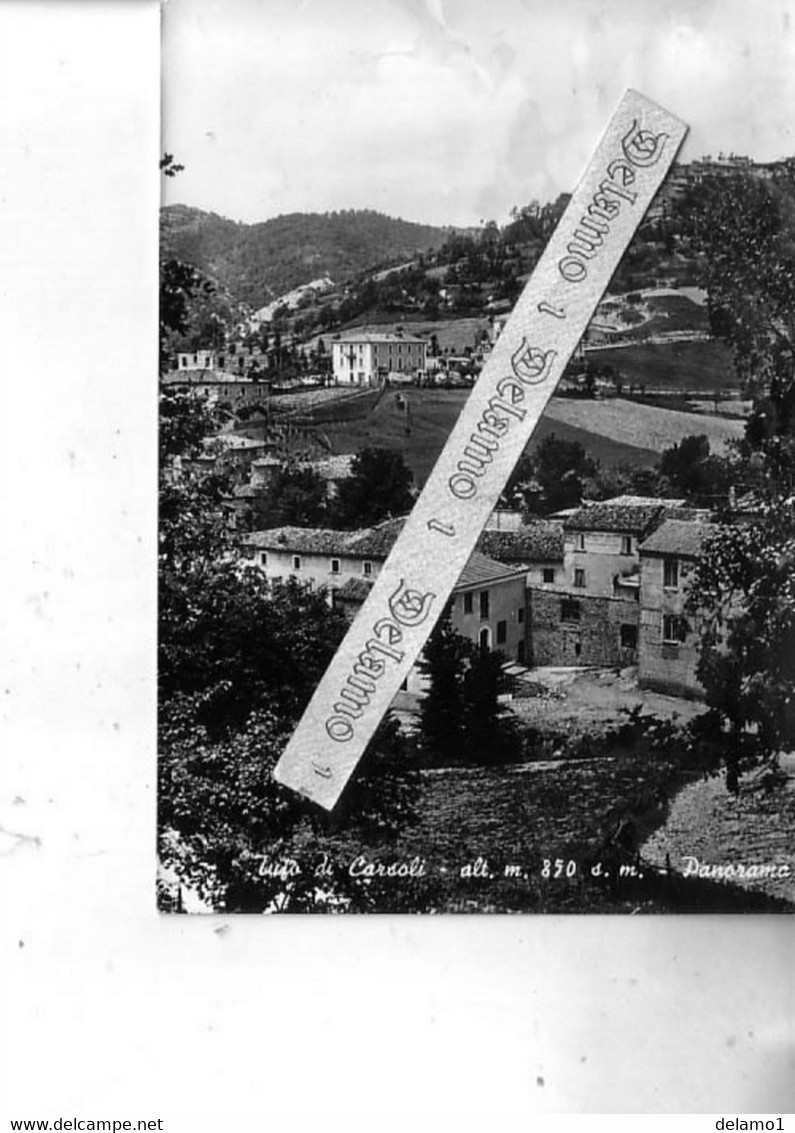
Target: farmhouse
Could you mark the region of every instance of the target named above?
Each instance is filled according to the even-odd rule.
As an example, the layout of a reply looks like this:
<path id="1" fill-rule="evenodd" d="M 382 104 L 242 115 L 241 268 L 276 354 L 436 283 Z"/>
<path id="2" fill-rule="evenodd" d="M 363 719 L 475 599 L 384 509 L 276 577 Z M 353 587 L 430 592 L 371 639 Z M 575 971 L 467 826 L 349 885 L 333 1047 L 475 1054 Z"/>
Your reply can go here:
<path id="1" fill-rule="evenodd" d="M 425 374 L 427 345 L 426 340 L 399 332 L 393 333 L 381 333 L 358 331 L 334 338 L 332 342 L 332 363 L 334 382 L 345 385 L 374 386 L 383 382 L 391 375 L 421 376 Z"/>

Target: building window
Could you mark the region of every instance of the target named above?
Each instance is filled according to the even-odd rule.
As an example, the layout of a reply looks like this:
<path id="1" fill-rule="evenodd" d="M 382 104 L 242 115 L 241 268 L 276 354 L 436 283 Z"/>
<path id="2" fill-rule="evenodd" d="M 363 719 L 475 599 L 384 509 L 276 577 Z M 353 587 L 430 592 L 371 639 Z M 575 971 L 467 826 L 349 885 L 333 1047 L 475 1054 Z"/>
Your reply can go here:
<path id="1" fill-rule="evenodd" d="M 473 614 L 473 595 L 470 591 L 463 595 L 463 610 L 464 614 Z"/>
<path id="2" fill-rule="evenodd" d="M 489 618 L 490 607 L 489 606 L 489 590 L 480 591 L 479 598 L 479 608 L 481 620 Z"/>
<path id="3" fill-rule="evenodd" d="M 674 589 L 678 588 L 679 582 L 679 563 L 677 558 L 667 558 L 663 560 L 663 588 Z"/>
<path id="4" fill-rule="evenodd" d="M 497 621 L 496 634 L 496 639 L 498 644 L 504 644 L 507 639 L 507 623 L 505 620 Z"/>
<path id="5" fill-rule="evenodd" d="M 628 535 L 621 535 L 621 555 L 632 555 L 632 537 Z"/>
<path id="6" fill-rule="evenodd" d="M 580 622 L 580 605 L 579 601 L 570 599 L 562 599 L 561 604 L 561 621 L 568 622 Z"/>
<path id="7" fill-rule="evenodd" d="M 584 569 L 576 568 L 574 572 L 574 586 L 578 588 L 584 588 L 586 584 Z"/>
<path id="8" fill-rule="evenodd" d="M 487 626 L 480 630 L 479 639 L 479 644 L 481 652 L 487 652 L 490 647 L 490 632 Z"/>
<path id="9" fill-rule="evenodd" d="M 268 562 L 268 557 L 267 552 L 262 551 L 260 555 L 260 562 L 262 566 L 267 566 Z"/>
<path id="10" fill-rule="evenodd" d="M 340 574 L 340 559 L 331 559 L 331 574 Z"/>
<path id="11" fill-rule="evenodd" d="M 363 575 L 368 577 L 372 576 L 373 570 L 373 565 L 371 561 L 365 560 L 362 565 L 363 567 Z"/>
<path id="12" fill-rule="evenodd" d="M 555 573 L 554 568 L 543 568 L 543 582 L 546 584 L 550 584 L 554 583 L 555 577 Z"/>
<path id="13" fill-rule="evenodd" d="M 575 550 L 582 552 L 586 550 L 585 543 L 585 536 L 582 532 L 576 536 Z"/>
<path id="14" fill-rule="evenodd" d="M 525 641 L 519 641 L 517 648 L 517 659 L 519 663 L 525 663 Z"/>
<path id="15" fill-rule="evenodd" d="M 517 611 L 517 620 L 519 624 L 523 624 L 525 619 L 525 611 L 524 607 L 520 607 Z"/>
<path id="16" fill-rule="evenodd" d="M 676 615 L 663 615 L 663 644 L 683 644 L 686 640 L 688 627 L 686 621 L 683 617 Z"/>
<path id="17" fill-rule="evenodd" d="M 301 569 L 301 557 L 298 555 L 294 555 L 292 560 L 293 570 L 297 571 Z"/>
<path id="18" fill-rule="evenodd" d="M 638 639 L 638 628 L 633 624 L 622 624 L 620 627 L 620 645 L 622 649 L 637 649 Z"/>

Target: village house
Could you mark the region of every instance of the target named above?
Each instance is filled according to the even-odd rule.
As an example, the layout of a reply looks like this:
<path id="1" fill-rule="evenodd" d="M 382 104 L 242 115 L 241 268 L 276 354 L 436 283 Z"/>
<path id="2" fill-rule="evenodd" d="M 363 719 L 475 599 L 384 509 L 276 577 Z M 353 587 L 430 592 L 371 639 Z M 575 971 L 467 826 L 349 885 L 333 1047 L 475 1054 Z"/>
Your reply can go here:
<path id="1" fill-rule="evenodd" d="M 715 525 L 702 519 L 691 520 L 667 519 L 641 544 L 641 609 L 639 655 L 639 685 L 643 687 L 683 697 L 702 697 L 703 690 L 696 676 L 698 660 L 699 630 L 698 617 L 686 611 L 688 579 L 705 541 L 716 529 Z"/>
<path id="2" fill-rule="evenodd" d="M 511 530 L 501 530 L 487 527 L 478 539 L 477 550 L 505 565 L 525 570 L 526 587 L 547 588 L 561 582 L 564 562 L 564 541 L 563 524 L 559 521 L 540 519 Z"/>
<path id="3" fill-rule="evenodd" d="M 662 501 L 620 498 L 616 500 L 582 506 L 564 519 L 564 548 L 562 569 L 556 585 L 543 588 L 531 586 L 529 598 L 531 655 L 531 664 L 556 666 L 585 665 L 626 667 L 637 663 L 640 586 L 640 543 L 659 521 L 664 510 Z"/>
<path id="4" fill-rule="evenodd" d="M 167 389 L 203 397 L 211 404 L 223 401 L 235 406 L 258 403 L 265 395 L 267 387 L 263 388 L 262 384 L 242 375 L 237 375 L 212 368 L 190 368 L 164 374 L 161 379 L 162 385 Z"/>
<path id="5" fill-rule="evenodd" d="M 253 532 L 242 540 L 243 553 L 273 579 L 295 578 L 328 589 L 331 603 L 344 609 L 352 616 L 364 600 L 372 583 L 378 576 L 405 522 L 401 518 L 386 521 L 372 528 L 354 532 L 288 527 Z M 500 651 L 522 664 L 526 656 L 526 566 L 502 564 L 479 551 L 474 551 L 452 595 L 451 620 L 454 628 L 481 647 Z"/>
<path id="6" fill-rule="evenodd" d="M 309 461 L 302 465 L 316 473 L 324 482 L 326 490 L 326 498 L 330 501 L 338 496 L 341 483 L 353 477 L 352 465 L 355 458 L 355 454 L 339 454 L 316 460 Z"/>
<path id="7" fill-rule="evenodd" d="M 561 521 L 539 520 L 513 531 L 485 530 L 453 591 L 450 606 L 452 627 L 477 645 L 503 653 L 510 662 L 525 666 L 637 667 L 640 686 L 680 696 L 697 697 L 703 694 L 696 677 L 698 625 L 685 611 L 687 577 L 706 537 L 714 528 L 706 512 L 682 507 L 682 501 L 626 496 L 602 503 L 585 504 Z M 330 602 L 353 617 L 365 600 L 406 520 L 398 517 L 366 530 L 350 532 L 289 527 L 253 532 L 242 541 L 243 553 L 273 579 L 297 578 L 328 590 Z M 407 683 L 409 692 L 423 691 L 423 682 L 416 669 Z"/>
<path id="8" fill-rule="evenodd" d="M 342 385 L 377 386 L 393 375 L 424 377 L 426 366 L 426 356 L 428 345 L 426 340 L 400 332 L 386 333 L 355 331 L 334 338 L 332 342 L 332 365 L 334 381 Z"/>
<path id="9" fill-rule="evenodd" d="M 195 371 L 213 371 L 224 367 L 218 365 L 217 353 L 212 350 L 199 350 L 194 352 L 178 352 L 177 357 L 177 368 L 180 372 L 184 370 Z"/>

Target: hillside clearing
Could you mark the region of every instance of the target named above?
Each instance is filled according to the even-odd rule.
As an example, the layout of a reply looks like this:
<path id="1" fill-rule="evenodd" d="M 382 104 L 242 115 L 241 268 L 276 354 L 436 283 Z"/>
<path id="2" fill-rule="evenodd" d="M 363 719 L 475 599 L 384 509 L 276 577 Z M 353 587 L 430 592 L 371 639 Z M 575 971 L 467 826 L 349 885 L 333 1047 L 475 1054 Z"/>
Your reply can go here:
<path id="1" fill-rule="evenodd" d="M 646 405 L 620 398 L 598 401 L 555 398 L 550 403 L 545 414 L 548 419 L 580 428 L 620 443 L 654 451 L 660 453 L 690 435 L 708 435 L 713 453 L 724 454 L 729 440 L 741 439 L 745 424 L 740 420 L 711 415 L 702 415 Z"/>
<path id="2" fill-rule="evenodd" d="M 724 343 L 712 340 L 701 342 L 680 342 L 664 344 L 647 344 L 591 350 L 587 352 L 588 359 L 596 366 L 611 366 L 632 384 L 644 384 L 650 389 L 664 389 L 698 391 L 709 397 L 715 390 L 733 390 L 739 388 L 730 350 Z"/>

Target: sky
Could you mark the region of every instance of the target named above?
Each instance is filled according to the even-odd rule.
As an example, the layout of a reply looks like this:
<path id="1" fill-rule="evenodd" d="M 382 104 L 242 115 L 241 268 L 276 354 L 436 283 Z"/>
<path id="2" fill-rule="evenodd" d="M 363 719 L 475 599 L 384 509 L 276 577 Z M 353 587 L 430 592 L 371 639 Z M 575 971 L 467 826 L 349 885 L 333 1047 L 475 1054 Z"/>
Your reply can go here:
<path id="1" fill-rule="evenodd" d="M 573 188 L 621 95 L 628 86 L 639 90 L 691 124 L 682 159 L 734 151 L 764 161 L 795 154 L 795 0 L 312 0 L 163 0 L 163 147 L 185 165 L 185 172 L 163 183 L 165 203 L 181 202 L 249 223 L 292 212 L 368 208 L 420 222 L 468 226 L 492 219 L 504 224 L 512 207 L 537 198 L 543 202 Z"/>

